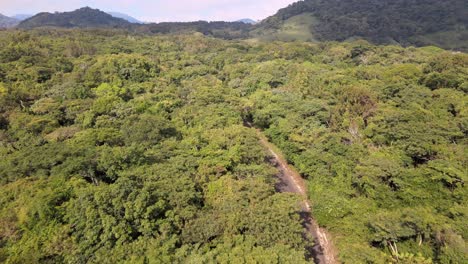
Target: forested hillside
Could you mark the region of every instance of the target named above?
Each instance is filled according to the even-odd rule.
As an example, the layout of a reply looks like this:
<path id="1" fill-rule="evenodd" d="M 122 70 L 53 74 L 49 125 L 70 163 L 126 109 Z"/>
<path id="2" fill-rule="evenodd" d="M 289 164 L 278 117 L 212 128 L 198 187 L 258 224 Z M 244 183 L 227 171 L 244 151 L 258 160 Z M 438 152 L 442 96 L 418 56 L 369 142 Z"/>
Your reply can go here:
<path id="1" fill-rule="evenodd" d="M 137 21 L 128 17 L 120 16 L 128 20 L 115 17 L 99 10 L 86 7 L 71 12 L 41 13 L 23 21 L 17 27 L 27 29 L 46 27 L 73 28 L 116 28 L 142 34 L 184 34 L 196 32 L 225 39 L 247 39 L 257 41 L 308 41 L 312 42 L 331 41 L 343 41 L 363 39 L 375 44 L 397 44 L 405 46 L 436 46 L 446 49 L 468 52 L 468 18 L 466 14 L 467 6 L 466 0 L 377 0 L 302 0 L 280 10 L 275 14 L 258 23 L 251 23 L 247 20 L 242 20 L 235 22 L 209 22 L 205 21 L 153 23 L 147 24 L 131 23 Z"/>
<path id="2" fill-rule="evenodd" d="M 97 9 L 93 9 L 88 7 L 84 7 L 71 12 L 55 13 L 40 13 L 21 22 L 18 26 L 19 28 L 28 29 L 39 27 L 50 27 L 73 28 L 118 28 L 127 29 L 131 27 L 131 23 L 124 19 L 115 17 Z"/>
<path id="3" fill-rule="evenodd" d="M 55 13 L 41 13 L 23 21 L 17 27 L 22 29 L 45 28 L 72 28 L 101 29 L 110 28 L 124 30 L 139 34 L 155 35 L 156 34 L 182 34 L 199 33 L 225 39 L 231 39 L 248 38 L 251 25 L 240 21 L 236 22 L 229 22 L 217 21 L 209 22 L 205 21 L 183 22 L 168 22 L 141 24 L 127 21 L 128 17 L 125 20 L 117 17 L 118 13 L 113 13 L 114 16 L 99 10 L 86 7 L 71 12 Z M 119 17 L 123 17 L 121 13 Z"/>
<path id="4" fill-rule="evenodd" d="M 228 41 L 192 35 L 180 35 L 151 37 L 106 30 L 46 30 L 0 32 L 0 263 L 304 263 L 307 245 L 298 213 L 300 196 L 275 192 L 276 172 L 253 130 L 242 125 L 246 121 L 251 122 L 282 150 L 307 181 L 313 213 L 320 225 L 329 229 L 342 263 L 467 263 L 468 215 L 467 165 L 468 101 L 468 55 L 434 48 L 404 48 L 397 46 L 375 46 L 366 42 L 332 43 L 274 43 L 251 44 L 240 41 Z"/>
<path id="5" fill-rule="evenodd" d="M 341 41 L 353 38 L 362 38 L 378 44 L 387 43 L 385 44 L 399 43 L 405 45 L 415 45 L 419 46 L 434 45 L 449 49 L 468 50 L 468 27 L 467 4 L 465 0 L 449 0 L 443 1 L 433 0 L 305 0 L 295 3 L 278 11 L 278 13 L 264 20 L 252 34 L 255 37 L 262 39 L 292 40 L 297 39 L 302 40 Z M 297 27 L 303 28 L 300 32 L 295 31 Z"/>

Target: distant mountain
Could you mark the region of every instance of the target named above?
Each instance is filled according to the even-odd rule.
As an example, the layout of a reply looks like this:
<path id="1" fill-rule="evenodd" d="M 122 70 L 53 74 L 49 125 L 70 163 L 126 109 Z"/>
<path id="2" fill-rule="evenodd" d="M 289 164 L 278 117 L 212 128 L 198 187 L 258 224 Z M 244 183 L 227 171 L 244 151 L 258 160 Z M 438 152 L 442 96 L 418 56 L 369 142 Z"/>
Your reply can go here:
<path id="1" fill-rule="evenodd" d="M 293 40 L 340 41 L 357 38 L 362 38 L 377 44 L 398 43 L 405 45 L 434 45 L 452 49 L 468 49 L 468 17 L 466 13 L 466 0 L 360 0 L 303 0 L 295 3 L 278 11 L 278 13 L 266 19 L 256 26 L 251 35 L 259 39 L 278 40 Z"/>
<path id="2" fill-rule="evenodd" d="M 111 15 L 97 9 L 86 7 L 71 12 L 57 13 L 40 13 L 32 17 L 21 22 L 18 27 L 28 29 L 28 28 L 45 27 L 54 27 L 77 28 L 94 28 L 98 27 L 113 28 L 127 28 L 131 26 L 131 23 L 123 19 L 114 17 Z"/>
<path id="3" fill-rule="evenodd" d="M 123 19 L 131 23 L 143 24 L 144 23 L 135 18 L 123 13 L 115 12 L 106 12 L 109 14 L 113 16 L 114 17 Z"/>
<path id="4" fill-rule="evenodd" d="M 236 21 L 236 22 L 240 22 L 248 24 L 256 24 L 257 22 L 257 21 L 247 18 L 243 19 L 241 19 Z"/>
<path id="5" fill-rule="evenodd" d="M 20 21 L 14 18 L 13 18 L 0 14 L 0 28 L 8 28 L 16 26 Z"/>
<path id="6" fill-rule="evenodd" d="M 29 14 L 17 14 L 13 16 L 12 17 L 20 21 L 26 20 L 27 19 L 35 15 Z"/>

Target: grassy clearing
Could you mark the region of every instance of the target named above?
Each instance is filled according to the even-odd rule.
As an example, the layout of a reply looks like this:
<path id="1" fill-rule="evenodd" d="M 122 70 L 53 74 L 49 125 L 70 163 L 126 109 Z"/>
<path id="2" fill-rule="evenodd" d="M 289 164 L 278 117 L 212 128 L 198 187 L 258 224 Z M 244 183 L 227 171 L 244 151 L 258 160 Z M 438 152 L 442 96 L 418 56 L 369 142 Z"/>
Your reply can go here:
<path id="1" fill-rule="evenodd" d="M 295 16 L 288 19 L 281 25 L 279 29 L 272 29 L 260 28 L 254 31 L 252 34 L 254 40 L 265 41 L 276 41 L 274 40 L 283 41 L 317 41 L 312 33 L 311 27 L 318 22 L 316 18 L 310 13 L 305 13 L 300 15 Z"/>
<path id="2" fill-rule="evenodd" d="M 464 51 L 468 50 L 468 32 L 461 30 L 451 30 L 453 31 L 438 32 L 430 34 L 415 36 L 409 40 L 413 42 L 418 44 L 420 43 L 425 46 L 427 45 L 431 45 L 435 46 L 444 47 L 447 49 L 461 50 Z"/>

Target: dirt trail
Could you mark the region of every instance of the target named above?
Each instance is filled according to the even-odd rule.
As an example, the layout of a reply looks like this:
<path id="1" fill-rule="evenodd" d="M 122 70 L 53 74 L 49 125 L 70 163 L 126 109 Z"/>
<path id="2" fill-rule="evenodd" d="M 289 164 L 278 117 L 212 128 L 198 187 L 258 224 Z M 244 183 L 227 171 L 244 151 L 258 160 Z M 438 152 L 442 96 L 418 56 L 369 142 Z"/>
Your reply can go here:
<path id="1" fill-rule="evenodd" d="M 314 239 L 314 247 L 308 249 L 309 257 L 313 258 L 315 263 L 320 264 L 334 264 L 338 263 L 335 254 L 334 248 L 325 230 L 319 227 L 317 223 L 311 215 L 311 205 L 308 200 L 305 182 L 298 172 L 288 164 L 286 160 L 274 146 L 268 140 L 260 130 L 256 129 L 256 131 L 262 145 L 268 150 L 271 155 L 271 162 L 278 168 L 279 172 L 278 176 L 279 182 L 276 186 L 277 191 L 295 193 L 301 195 L 304 199 L 301 206 L 302 210 L 300 214 L 303 221 L 303 225 L 307 233 L 312 235 Z M 255 129 L 248 121 L 245 126 Z"/>

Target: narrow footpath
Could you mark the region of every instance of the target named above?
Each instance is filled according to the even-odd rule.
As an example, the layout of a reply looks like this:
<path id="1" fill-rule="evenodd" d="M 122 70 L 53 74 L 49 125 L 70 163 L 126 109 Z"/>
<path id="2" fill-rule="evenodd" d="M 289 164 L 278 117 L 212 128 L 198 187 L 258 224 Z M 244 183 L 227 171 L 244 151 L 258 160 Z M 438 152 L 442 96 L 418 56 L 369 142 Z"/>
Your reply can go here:
<path id="1" fill-rule="evenodd" d="M 276 166 L 279 171 L 278 177 L 279 181 L 276 187 L 277 191 L 280 192 L 296 193 L 303 197 L 300 214 L 303 221 L 303 225 L 307 234 L 312 236 L 314 240 L 314 246 L 308 249 L 309 258 L 313 258 L 316 264 L 334 264 L 338 263 L 335 256 L 334 248 L 325 230 L 319 227 L 317 223 L 311 214 L 311 203 L 308 201 L 307 190 L 304 179 L 300 175 L 293 167 L 288 164 L 286 160 L 272 143 L 270 143 L 261 130 L 254 128 L 250 122 L 245 122 L 246 126 L 256 130 L 257 135 L 261 143 L 268 151 L 271 156 L 271 162 Z"/>

